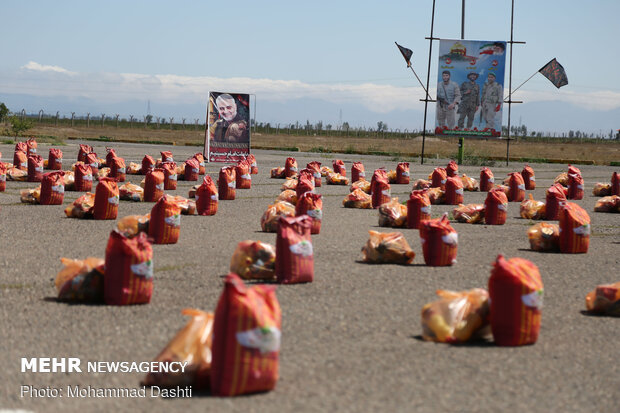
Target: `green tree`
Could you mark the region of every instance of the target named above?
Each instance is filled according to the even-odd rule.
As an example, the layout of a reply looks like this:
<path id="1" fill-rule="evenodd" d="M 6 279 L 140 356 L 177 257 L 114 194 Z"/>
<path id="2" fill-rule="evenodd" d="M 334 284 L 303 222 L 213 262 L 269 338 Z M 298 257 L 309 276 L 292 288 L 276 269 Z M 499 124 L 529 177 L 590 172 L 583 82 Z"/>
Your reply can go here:
<path id="1" fill-rule="evenodd" d="M 7 117 L 9 113 L 9 109 L 7 107 L 4 103 L 0 103 L 0 122 L 4 122 Z"/>
<path id="2" fill-rule="evenodd" d="M 14 115 L 14 116 L 10 117 L 9 120 L 11 124 L 12 131 L 15 135 L 15 137 L 32 127 L 32 123 L 29 121 L 20 119 L 20 117 Z"/>

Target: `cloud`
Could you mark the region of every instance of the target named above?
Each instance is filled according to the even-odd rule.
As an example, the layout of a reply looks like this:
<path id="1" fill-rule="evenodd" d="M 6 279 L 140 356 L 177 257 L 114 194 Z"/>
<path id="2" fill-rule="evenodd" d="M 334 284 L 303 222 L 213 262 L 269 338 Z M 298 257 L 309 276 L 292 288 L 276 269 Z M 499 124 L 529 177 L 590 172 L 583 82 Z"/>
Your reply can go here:
<path id="1" fill-rule="evenodd" d="M 42 65 L 34 61 L 30 61 L 25 65 L 20 68 L 23 69 L 41 72 L 53 72 L 66 74 L 71 75 L 75 75 L 76 73 L 63 68 L 58 66 L 46 65 Z"/>

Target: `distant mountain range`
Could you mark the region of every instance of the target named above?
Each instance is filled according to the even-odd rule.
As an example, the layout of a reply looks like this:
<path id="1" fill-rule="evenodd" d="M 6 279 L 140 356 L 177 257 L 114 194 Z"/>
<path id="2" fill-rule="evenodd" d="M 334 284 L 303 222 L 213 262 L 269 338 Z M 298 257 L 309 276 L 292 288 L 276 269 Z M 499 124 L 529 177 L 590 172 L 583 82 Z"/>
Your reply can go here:
<path id="1" fill-rule="evenodd" d="M 283 102 L 263 101 L 257 96 L 256 112 L 252 109 L 252 118 L 255 112 L 257 122 L 268 123 L 274 126 L 279 123 L 280 127 L 297 122 L 304 126 L 308 120 L 312 124 L 322 121 L 324 129 L 329 124 L 335 129 L 343 122 L 347 122 L 352 127 L 376 128 L 379 121 L 387 124 L 389 129 L 414 131 L 422 130 L 424 107 L 423 102 L 419 102 L 419 110 L 395 110 L 384 113 L 372 110 L 360 104 L 341 104 L 315 99 L 299 99 Z M 620 109 L 605 111 L 589 111 L 573 104 L 555 101 L 514 104 L 511 113 L 511 125 L 526 125 L 529 132 L 534 131 L 561 135 L 571 130 L 592 133 L 607 137 L 611 129 L 615 131 L 620 128 Z M 17 94 L 2 94 L 0 98 L 13 112 L 20 112 L 23 108 L 28 113 L 38 113 L 42 108 L 45 113 L 54 115 L 58 111 L 61 117 L 70 117 L 73 111 L 76 117 L 83 116 L 90 112 L 92 117 L 100 117 L 102 113 L 113 118 L 118 113 L 122 117 L 135 116 L 138 120 L 147 114 L 148 105 L 147 101 L 138 101 L 100 102 L 85 98 L 45 97 Z M 194 123 L 196 118 L 203 124 L 206 116 L 206 97 L 204 102 L 190 102 L 183 104 L 170 104 L 150 100 L 151 115 L 165 117 L 168 122 L 171 116 L 179 123 L 185 118 L 187 123 Z M 433 105 L 429 104 L 427 123 L 427 129 L 433 129 L 435 112 Z M 507 126 L 508 108 L 505 104 L 503 124 Z"/>

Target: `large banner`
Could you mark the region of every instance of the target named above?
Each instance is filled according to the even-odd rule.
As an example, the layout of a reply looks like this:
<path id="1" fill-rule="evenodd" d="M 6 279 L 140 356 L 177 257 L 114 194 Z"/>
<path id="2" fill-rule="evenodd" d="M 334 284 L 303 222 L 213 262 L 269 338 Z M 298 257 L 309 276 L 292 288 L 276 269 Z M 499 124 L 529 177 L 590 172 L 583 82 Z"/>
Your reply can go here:
<path id="1" fill-rule="evenodd" d="M 207 113 L 207 123 L 204 152 L 205 159 L 209 162 L 226 162 L 242 160 L 250 153 L 250 105 L 249 94 L 210 92 Z"/>
<path id="2" fill-rule="evenodd" d="M 497 137 L 501 136 L 506 42 L 498 41 L 446 40 L 441 39 L 439 49 L 436 118 L 435 135 Z"/>

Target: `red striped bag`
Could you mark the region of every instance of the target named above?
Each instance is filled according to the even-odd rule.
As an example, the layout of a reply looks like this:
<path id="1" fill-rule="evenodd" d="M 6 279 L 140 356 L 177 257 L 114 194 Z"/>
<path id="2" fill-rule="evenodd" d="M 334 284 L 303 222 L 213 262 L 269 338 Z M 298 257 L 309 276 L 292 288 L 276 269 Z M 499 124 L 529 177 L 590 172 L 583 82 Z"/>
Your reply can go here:
<path id="1" fill-rule="evenodd" d="M 177 166 L 175 162 L 164 162 L 161 164 L 161 168 L 164 172 L 164 190 L 177 190 L 177 185 L 178 177 L 176 172 Z"/>
<path id="2" fill-rule="evenodd" d="M 567 202 L 560 208 L 559 215 L 560 241 L 560 251 L 563 253 L 587 253 L 589 245 L 589 240 L 591 231 L 590 226 L 590 218 L 586 211 L 574 202 Z"/>
<path id="3" fill-rule="evenodd" d="M 251 180 L 250 167 L 249 163 L 245 160 L 240 160 L 235 167 L 236 185 L 236 189 L 251 189 Z"/>
<path id="4" fill-rule="evenodd" d="M 337 159 L 332 162 L 334 172 L 339 174 L 343 176 L 346 176 L 346 170 L 345 165 L 343 161 L 339 159 Z"/>
<path id="5" fill-rule="evenodd" d="M 210 176 L 206 175 L 203 179 L 203 181 L 196 191 L 195 200 L 198 215 L 205 216 L 216 215 L 218 208 L 218 196 L 217 187 Z"/>
<path id="6" fill-rule="evenodd" d="M 37 149 L 38 145 L 35 138 L 29 138 L 26 142 L 27 150 L 26 152 L 28 156 L 33 155 L 37 153 Z"/>
<path id="7" fill-rule="evenodd" d="M 295 188 L 296 196 L 297 194 L 298 200 L 305 192 L 314 192 L 315 188 L 314 182 L 314 178 L 311 172 L 306 170 L 302 170 L 299 175 L 298 183 Z"/>
<path id="8" fill-rule="evenodd" d="M 143 304 L 149 303 L 152 295 L 153 287 L 153 249 L 145 233 L 141 232 L 135 237 L 130 239 L 116 231 L 112 231 L 110 235 L 106 249 L 105 262 L 104 289 L 104 302 L 109 305 L 120 305 Z"/>
<path id="9" fill-rule="evenodd" d="M 87 159 L 86 158 L 89 153 L 93 152 L 93 150 L 92 146 L 87 145 L 83 144 L 80 144 L 78 154 L 77 161 L 86 163 Z"/>
<path id="10" fill-rule="evenodd" d="M 78 162 L 75 164 L 74 175 L 74 190 L 78 192 L 87 192 L 92 190 L 93 176 L 91 172 L 91 166 L 87 165 L 82 162 Z"/>
<path id="11" fill-rule="evenodd" d="M 620 174 L 617 173 L 619 172 L 613 172 L 611 179 L 611 195 L 619 195 L 620 197 Z"/>
<path id="12" fill-rule="evenodd" d="M 117 179 L 117 182 L 125 182 L 126 178 L 126 167 L 124 159 L 119 157 L 114 156 L 110 161 L 110 172 L 109 176 Z"/>
<path id="13" fill-rule="evenodd" d="M 174 162 L 173 155 L 171 151 L 162 151 L 160 152 L 161 156 L 161 162 Z"/>
<path id="14" fill-rule="evenodd" d="M 99 170 L 99 160 L 96 153 L 92 152 L 91 152 L 86 155 L 86 157 L 84 163 L 90 166 L 92 175 L 95 176 L 98 174 Z"/>
<path id="15" fill-rule="evenodd" d="M 423 254 L 426 265 L 431 266 L 448 266 L 453 265 L 456 261 L 458 242 L 458 234 L 450 224 L 446 213 L 439 219 L 434 219 L 421 221 L 419 225 L 419 229 L 423 250 Z"/>
<path id="16" fill-rule="evenodd" d="M 200 168 L 197 160 L 193 158 L 189 159 L 185 162 L 184 179 L 186 181 L 198 181 L 199 173 Z"/>
<path id="17" fill-rule="evenodd" d="M 144 194 L 144 202 L 157 202 L 164 194 L 164 185 L 165 173 L 164 169 L 155 168 L 147 172 L 145 179 Z"/>
<path id="18" fill-rule="evenodd" d="M 446 171 L 447 177 L 457 177 L 458 175 L 458 165 L 454 160 L 450 160 L 446 168 Z"/>
<path id="19" fill-rule="evenodd" d="M 507 217 L 508 199 L 505 193 L 500 189 L 494 189 L 489 191 L 485 200 L 485 209 L 484 213 L 485 217 L 485 223 L 488 225 L 504 225 L 506 221 Z"/>
<path id="20" fill-rule="evenodd" d="M 288 157 L 285 162 L 285 177 L 289 178 L 292 177 L 296 176 L 298 173 L 298 167 L 296 159 L 291 157 Z"/>
<path id="21" fill-rule="evenodd" d="M 281 309 L 275 294 L 275 287 L 266 285 L 246 286 L 238 275 L 230 273 L 226 278 L 223 292 L 216 307 L 213 334 L 211 374 L 211 391 L 213 395 L 225 397 L 267 391 L 274 389 L 279 376 L 279 355 L 281 336 Z"/>
<path id="22" fill-rule="evenodd" d="M 584 193 L 584 181 L 582 176 L 577 174 L 568 174 L 568 184 L 567 199 L 575 200 L 579 200 L 583 199 Z"/>
<path id="23" fill-rule="evenodd" d="M 258 168 L 256 159 L 254 155 L 252 154 L 248 154 L 250 155 L 247 155 L 246 159 L 250 164 L 250 174 L 258 174 Z"/>
<path id="24" fill-rule="evenodd" d="M 117 157 L 115 150 L 112 148 L 106 148 L 107 153 L 106 154 L 106 166 L 111 168 L 113 158 Z"/>
<path id="25" fill-rule="evenodd" d="M 509 183 L 508 202 L 521 202 L 525 200 L 525 184 L 523 178 L 519 172 L 513 172 L 509 174 Z"/>
<path id="26" fill-rule="evenodd" d="M 226 200 L 234 200 L 236 196 L 236 174 L 235 169 L 232 165 L 227 167 L 223 167 L 220 169 L 218 181 L 218 187 L 219 199 Z"/>
<path id="27" fill-rule="evenodd" d="M 445 168 L 439 167 L 434 169 L 431 176 L 431 187 L 436 188 L 434 187 L 438 187 L 445 191 L 445 185 L 447 177 L 447 173 Z"/>
<path id="28" fill-rule="evenodd" d="M 490 299 L 490 309 L 491 327 L 495 343 L 500 346 L 516 346 L 534 344 L 537 340 L 541 323 L 541 312 L 543 301 L 543 285 L 539 271 L 536 265 L 529 261 L 521 258 L 512 258 L 507 260 L 500 254 L 494 264 L 488 283 L 488 287 Z"/>
<path id="29" fill-rule="evenodd" d="M 458 205 L 464 203 L 464 191 L 462 181 L 457 175 L 453 177 L 449 177 L 446 179 L 445 190 L 445 204 L 450 205 Z"/>
<path id="30" fill-rule="evenodd" d="M 480 176 L 480 191 L 484 192 L 488 192 L 489 191 L 493 188 L 494 184 L 494 176 L 492 172 L 489 168 L 485 167 L 481 169 Z"/>
<path id="31" fill-rule="evenodd" d="M 206 172 L 205 159 L 202 153 L 196 153 L 195 155 L 194 153 L 193 159 L 194 159 L 198 162 L 199 166 L 199 173 L 200 175 L 204 175 Z"/>
<path id="32" fill-rule="evenodd" d="M 149 226 L 149 237 L 153 239 L 153 244 L 173 244 L 177 243 L 180 233 L 181 210 L 177 203 L 166 194 L 156 202 L 151 211 Z"/>
<path id="33" fill-rule="evenodd" d="M 13 161 L 13 165 L 17 168 L 24 171 L 28 171 L 28 158 L 25 151 L 15 151 Z"/>
<path id="34" fill-rule="evenodd" d="M 4 192 L 6 189 L 6 182 L 7 164 L 0 162 L 0 192 Z"/>
<path id="35" fill-rule="evenodd" d="M 426 190 L 415 190 L 411 192 L 410 197 L 407 201 L 407 228 L 418 229 L 421 221 L 431 219 L 431 203 Z"/>
<path id="36" fill-rule="evenodd" d="M 43 158 L 39 155 L 35 154 L 28 156 L 28 169 L 27 167 L 28 172 L 27 181 L 30 182 L 41 182 L 44 169 L 44 162 Z"/>
<path id="37" fill-rule="evenodd" d="M 48 160 L 48 169 L 53 170 L 62 170 L 63 153 L 60 149 L 52 148 L 49 149 Z"/>
<path id="38" fill-rule="evenodd" d="M 275 269 L 278 282 L 288 284 L 312 282 L 314 277 L 314 265 L 313 248 L 311 238 L 311 229 L 312 223 L 309 216 L 305 215 L 297 217 L 280 217 L 277 231 L 276 246 L 276 262 Z"/>
<path id="39" fill-rule="evenodd" d="M 534 190 L 536 187 L 535 176 L 533 168 L 526 164 L 524 168 L 521 173 L 522 177 L 524 181 L 525 189 L 528 190 Z"/>
<path id="40" fill-rule="evenodd" d="M 565 204 L 567 200 L 565 195 L 563 185 L 556 183 L 546 190 L 546 195 L 545 216 L 545 220 L 555 220 L 559 219 L 559 212 L 561 207 Z"/>
<path id="41" fill-rule="evenodd" d="M 410 180 L 410 170 L 409 163 L 407 162 L 401 162 L 397 164 L 396 173 L 396 184 L 409 184 Z"/>
<path id="42" fill-rule="evenodd" d="M 115 178 L 106 178 L 108 177 L 100 179 L 95 191 L 95 203 L 93 209 L 94 219 L 99 220 L 117 219 L 119 200 L 119 190 Z"/>
<path id="43" fill-rule="evenodd" d="M 374 173 L 371 180 L 371 188 L 372 208 L 379 208 L 383 204 L 391 200 L 389 179 L 387 173 L 384 169 L 377 169 Z"/>
<path id="44" fill-rule="evenodd" d="M 42 205 L 62 205 L 64 198 L 65 187 L 64 186 L 64 171 L 57 171 L 55 172 L 49 172 L 44 174 L 42 178 L 41 191 L 39 202 Z"/>
<path id="45" fill-rule="evenodd" d="M 141 166 L 141 173 L 142 175 L 146 175 L 148 171 L 152 170 L 155 166 L 155 162 L 154 158 L 149 155 L 145 155 L 142 161 Z"/>
<path id="46" fill-rule="evenodd" d="M 315 187 L 321 187 L 322 180 L 321 171 L 321 162 L 316 161 L 312 161 L 307 164 L 306 168 L 312 171 L 315 183 Z"/>
<path id="47" fill-rule="evenodd" d="M 351 182 L 354 183 L 362 179 L 365 179 L 365 170 L 364 166 L 362 162 L 355 162 L 352 164 L 351 171 Z"/>
<path id="48" fill-rule="evenodd" d="M 308 215 L 311 219 L 312 224 L 311 227 L 311 234 L 319 234 L 320 232 L 323 213 L 322 212 L 323 204 L 321 195 L 310 192 L 304 192 L 298 199 L 295 210 L 295 215 L 297 216 Z"/>

